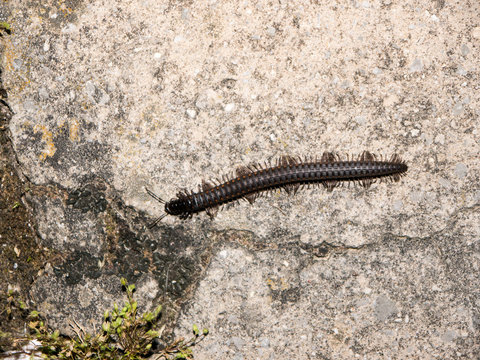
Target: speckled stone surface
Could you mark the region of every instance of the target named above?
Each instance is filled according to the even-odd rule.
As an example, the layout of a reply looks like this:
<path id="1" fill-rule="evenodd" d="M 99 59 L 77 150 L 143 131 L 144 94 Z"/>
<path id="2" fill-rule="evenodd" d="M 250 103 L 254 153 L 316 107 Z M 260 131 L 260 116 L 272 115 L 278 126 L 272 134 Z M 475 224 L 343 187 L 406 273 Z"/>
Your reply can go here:
<path id="1" fill-rule="evenodd" d="M 393 358 L 470 358 L 479 352 L 480 315 L 479 270 L 480 227 L 479 223 L 480 183 L 479 85 L 480 5 L 475 1 L 385 1 L 299 3 L 257 1 L 160 2 L 153 0 L 29 1 L 4 2 L 0 16 L 11 24 L 14 32 L 3 40 L 3 79 L 14 114 L 10 128 L 19 163 L 33 185 L 28 197 L 35 208 L 41 244 L 65 253 L 65 260 L 39 276 L 31 291 L 41 304 L 53 304 L 52 295 L 41 289 L 55 286 L 73 295 L 57 299 L 55 324 L 66 330 L 66 320 L 73 312 L 93 311 L 82 319 L 87 326 L 98 302 L 78 297 L 79 286 L 97 289 L 96 299 L 118 297 L 118 289 L 100 286 L 125 273 L 133 279 L 151 284 L 153 303 L 166 298 L 177 306 L 183 306 L 175 333 L 185 335 L 193 322 L 210 327 L 211 335 L 196 348 L 198 358 L 250 359 L 291 358 Z M 251 205 L 228 206 L 212 221 L 203 214 L 185 222 L 168 216 L 160 227 L 150 231 L 143 225 L 163 211 L 145 192 L 145 185 L 167 200 L 181 188 L 196 189 L 203 179 L 209 180 L 231 172 L 239 165 L 273 160 L 284 154 L 303 156 L 320 155 L 325 150 L 354 155 L 366 150 L 387 156 L 397 152 L 409 164 L 409 173 L 397 184 L 375 184 L 369 189 L 341 188 L 329 193 L 321 188 L 303 191 L 293 197 L 275 192 Z M 75 285 L 68 282 L 68 272 L 74 272 Z M 81 272 L 69 263 L 82 263 Z M 70 301 L 73 307 L 63 307 L 61 301 Z"/>

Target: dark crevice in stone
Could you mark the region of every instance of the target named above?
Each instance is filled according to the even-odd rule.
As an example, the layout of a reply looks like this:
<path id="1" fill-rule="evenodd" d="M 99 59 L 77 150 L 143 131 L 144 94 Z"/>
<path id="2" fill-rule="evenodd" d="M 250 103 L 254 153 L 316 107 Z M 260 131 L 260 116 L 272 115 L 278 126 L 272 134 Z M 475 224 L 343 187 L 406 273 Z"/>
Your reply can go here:
<path id="1" fill-rule="evenodd" d="M 35 222 L 30 205 L 24 196 L 30 185 L 28 179 L 23 174 L 11 140 L 9 127 L 13 112 L 8 103 L 8 95 L 2 84 L 2 68 L 0 68 L 0 309 L 6 309 L 8 305 L 4 296 L 8 289 L 15 289 L 13 293 L 16 300 L 22 300 L 28 307 L 32 304 L 29 292 L 32 284 L 53 253 L 40 247 L 37 235 Z M 10 314 L 4 311 L 0 311 L 0 331 L 8 334 L 23 333 L 28 311 L 14 308 Z M 8 348 L 11 344 L 5 343 L 6 338 L 1 338 L 0 343 L 0 350 Z M 5 32 L 3 36 L 9 36 Z"/>

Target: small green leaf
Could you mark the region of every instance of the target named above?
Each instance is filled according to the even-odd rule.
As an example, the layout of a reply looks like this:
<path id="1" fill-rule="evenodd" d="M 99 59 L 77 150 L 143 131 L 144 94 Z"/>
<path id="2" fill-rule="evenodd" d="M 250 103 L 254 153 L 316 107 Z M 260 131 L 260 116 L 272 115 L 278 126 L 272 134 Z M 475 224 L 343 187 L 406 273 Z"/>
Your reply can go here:
<path id="1" fill-rule="evenodd" d="M 162 310 L 162 306 L 160 305 L 154 310 L 154 314 L 155 318 L 158 317 Z"/>
<path id="2" fill-rule="evenodd" d="M 203 331 L 203 335 L 206 335 L 204 336 L 208 335 L 209 331 L 207 328 L 204 328 Z"/>
<path id="3" fill-rule="evenodd" d="M 59 330 L 55 330 L 51 335 L 51 337 L 53 340 L 57 340 L 59 335 Z"/>
<path id="4" fill-rule="evenodd" d="M 104 320 L 108 319 L 109 317 L 109 312 L 107 309 L 104 313 Z"/>
<path id="5" fill-rule="evenodd" d="M 129 285 L 127 289 L 128 289 L 128 291 L 132 293 L 135 289 L 135 285 L 134 284 L 130 284 L 132 285 Z"/>
<path id="6" fill-rule="evenodd" d="M 143 314 L 142 318 L 147 322 L 152 322 L 154 319 L 155 318 L 153 314 L 149 312 L 148 312 L 144 314 Z"/>
<path id="7" fill-rule="evenodd" d="M 11 29 L 11 25 L 9 23 L 5 22 L 1 21 L 3 22 L 0 22 L 0 29 L 4 29 L 8 31 L 12 30 Z"/>
<path id="8" fill-rule="evenodd" d="M 119 316 L 116 320 L 111 323 L 111 325 L 114 329 L 118 328 L 121 324 L 122 322 L 122 318 L 120 317 Z"/>
<path id="9" fill-rule="evenodd" d="M 20 202 L 16 201 L 12 207 L 12 210 L 17 208 L 21 205 Z"/>
<path id="10" fill-rule="evenodd" d="M 120 280 L 122 285 L 125 286 L 127 286 L 127 280 L 125 278 L 121 278 L 121 280 Z"/>
<path id="11" fill-rule="evenodd" d="M 195 336 L 198 336 L 199 334 L 199 330 L 197 325 L 195 324 L 193 324 L 193 332 Z"/>
<path id="12" fill-rule="evenodd" d="M 119 315 L 120 317 L 124 317 L 127 312 L 128 312 L 128 306 L 124 306 L 120 312 Z"/>
<path id="13" fill-rule="evenodd" d="M 155 338 L 159 336 L 159 333 L 158 332 L 153 330 L 150 330 L 146 332 L 146 335 L 150 337 Z"/>
<path id="14" fill-rule="evenodd" d="M 105 322 L 102 324 L 102 328 L 104 332 L 108 332 L 110 328 L 110 324 L 109 322 Z"/>

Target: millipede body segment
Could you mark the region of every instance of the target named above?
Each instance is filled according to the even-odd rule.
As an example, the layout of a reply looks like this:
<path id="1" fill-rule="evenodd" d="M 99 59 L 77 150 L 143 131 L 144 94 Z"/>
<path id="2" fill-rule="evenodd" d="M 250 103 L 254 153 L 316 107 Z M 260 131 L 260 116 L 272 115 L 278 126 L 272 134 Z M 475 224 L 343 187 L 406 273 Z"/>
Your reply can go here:
<path id="1" fill-rule="evenodd" d="M 182 191 L 178 193 L 177 197 L 165 202 L 147 189 L 150 195 L 159 201 L 165 204 L 165 213 L 155 221 L 154 225 L 166 215 L 172 215 L 184 219 L 191 217 L 195 213 L 206 211 L 209 216 L 214 217 L 219 206 L 240 199 L 245 199 L 252 203 L 260 196 L 270 190 L 283 189 L 288 193 L 295 193 L 302 186 L 311 184 L 322 185 L 330 191 L 341 184 L 347 182 L 359 183 L 367 189 L 374 181 L 387 179 L 397 181 L 409 168 L 397 154 L 386 160 L 377 157 L 368 152 L 364 152 L 356 159 L 341 160 L 339 156 L 330 152 L 325 152 L 320 159 L 309 159 L 303 160 L 288 156 L 282 156 L 273 166 L 256 164 L 237 168 L 234 176 L 227 176 L 213 185 L 204 181 L 197 192 Z"/>

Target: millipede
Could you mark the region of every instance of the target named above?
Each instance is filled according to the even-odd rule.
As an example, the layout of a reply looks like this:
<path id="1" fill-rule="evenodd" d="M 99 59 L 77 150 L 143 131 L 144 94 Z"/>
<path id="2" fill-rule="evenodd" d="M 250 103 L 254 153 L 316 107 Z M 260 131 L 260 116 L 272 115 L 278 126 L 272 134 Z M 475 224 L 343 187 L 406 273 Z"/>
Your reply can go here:
<path id="1" fill-rule="evenodd" d="M 148 194 L 164 205 L 164 213 L 153 222 L 150 227 L 154 226 L 167 215 L 177 216 L 181 219 L 191 218 L 195 214 L 204 211 L 212 218 L 215 216 L 220 206 L 240 199 L 244 199 L 252 203 L 259 197 L 272 190 L 283 189 L 289 194 L 295 194 L 301 187 L 313 185 L 322 185 L 329 191 L 340 185 L 347 183 L 355 183 L 367 188 L 374 182 L 388 180 L 397 182 L 407 171 L 408 167 L 398 154 L 395 154 L 388 159 L 376 156 L 365 150 L 361 155 L 342 160 L 338 154 L 331 152 L 324 152 L 321 157 L 301 159 L 290 156 L 281 156 L 275 163 L 255 164 L 238 167 L 233 175 L 225 176 L 214 183 L 203 181 L 197 192 L 184 190 L 177 193 L 177 196 L 169 201 L 165 201 L 146 188 Z"/>

